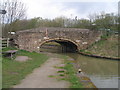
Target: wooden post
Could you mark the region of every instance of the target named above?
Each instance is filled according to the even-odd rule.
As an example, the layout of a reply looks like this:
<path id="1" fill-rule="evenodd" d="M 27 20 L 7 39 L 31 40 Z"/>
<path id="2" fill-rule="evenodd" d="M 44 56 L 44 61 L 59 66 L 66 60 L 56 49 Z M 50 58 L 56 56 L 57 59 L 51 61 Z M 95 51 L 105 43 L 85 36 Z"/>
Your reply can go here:
<path id="1" fill-rule="evenodd" d="M 7 48 L 9 45 L 9 38 L 7 38 Z"/>
<path id="2" fill-rule="evenodd" d="M 11 52 L 11 54 L 11 59 L 14 59 L 12 58 L 13 56 Z"/>

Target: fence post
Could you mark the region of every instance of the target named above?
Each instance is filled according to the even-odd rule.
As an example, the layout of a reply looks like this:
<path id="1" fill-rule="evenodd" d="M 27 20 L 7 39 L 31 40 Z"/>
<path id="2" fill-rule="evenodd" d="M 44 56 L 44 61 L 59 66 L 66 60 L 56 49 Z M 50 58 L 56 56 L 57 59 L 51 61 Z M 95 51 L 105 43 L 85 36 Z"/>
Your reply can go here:
<path id="1" fill-rule="evenodd" d="M 9 45 L 9 38 L 7 38 L 7 48 Z"/>

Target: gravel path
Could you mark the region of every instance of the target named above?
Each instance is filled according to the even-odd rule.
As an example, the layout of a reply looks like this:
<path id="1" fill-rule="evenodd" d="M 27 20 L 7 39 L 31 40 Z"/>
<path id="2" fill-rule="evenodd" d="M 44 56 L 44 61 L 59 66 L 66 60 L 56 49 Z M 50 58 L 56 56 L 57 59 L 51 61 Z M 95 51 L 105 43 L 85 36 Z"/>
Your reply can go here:
<path id="1" fill-rule="evenodd" d="M 26 78 L 22 80 L 20 84 L 14 86 L 13 88 L 69 88 L 70 83 L 66 81 L 62 80 L 59 81 L 55 78 L 49 77 L 49 75 L 56 75 L 57 73 L 57 69 L 53 67 L 62 63 L 62 59 L 56 58 L 51 58 L 45 62 L 42 66 L 34 70 L 33 73 L 29 74 Z"/>
<path id="2" fill-rule="evenodd" d="M 15 60 L 20 62 L 24 62 L 28 60 L 30 60 L 32 59 L 27 56 L 17 56 L 15 59 Z"/>

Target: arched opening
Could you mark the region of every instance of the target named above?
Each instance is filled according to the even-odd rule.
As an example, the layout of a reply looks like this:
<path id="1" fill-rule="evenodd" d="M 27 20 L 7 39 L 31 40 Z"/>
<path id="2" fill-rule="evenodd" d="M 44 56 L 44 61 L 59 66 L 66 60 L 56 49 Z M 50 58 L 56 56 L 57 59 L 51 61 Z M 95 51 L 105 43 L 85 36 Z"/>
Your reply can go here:
<path id="1" fill-rule="evenodd" d="M 44 52 L 77 52 L 78 50 L 78 46 L 73 42 L 68 40 L 58 39 L 53 39 L 55 40 L 50 40 L 43 42 L 40 46 L 40 51 L 42 52 L 46 51 Z"/>

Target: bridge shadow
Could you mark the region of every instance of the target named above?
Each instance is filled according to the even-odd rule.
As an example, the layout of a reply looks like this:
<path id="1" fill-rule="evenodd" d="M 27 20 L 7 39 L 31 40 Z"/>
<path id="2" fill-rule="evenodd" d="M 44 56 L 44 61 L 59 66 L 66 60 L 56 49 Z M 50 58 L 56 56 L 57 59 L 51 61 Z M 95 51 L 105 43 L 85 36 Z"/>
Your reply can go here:
<path id="1" fill-rule="evenodd" d="M 65 40 L 50 40 L 52 41 L 48 41 L 44 43 L 40 46 L 40 51 L 43 52 L 48 52 L 61 53 L 65 53 L 72 52 L 73 53 L 78 51 L 78 49 L 77 45 L 76 45 L 73 43 L 69 41 Z"/>

